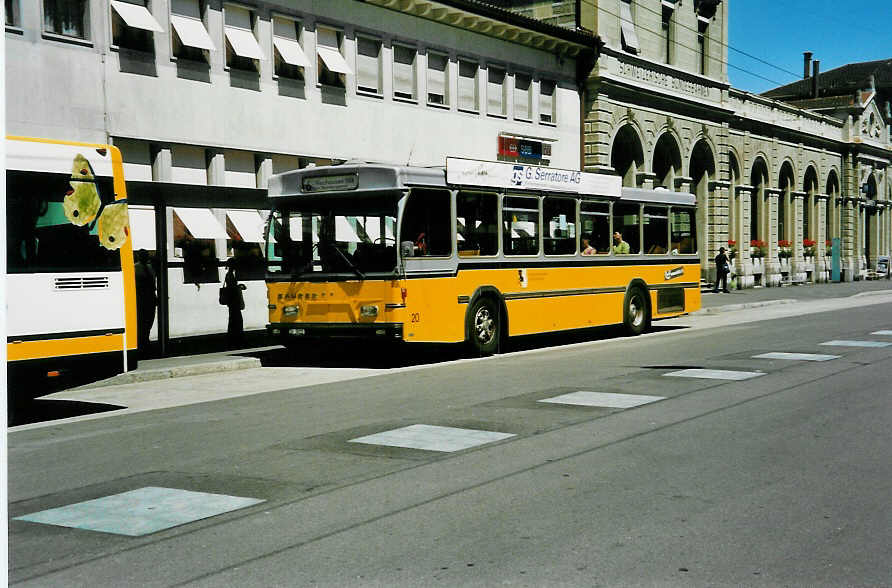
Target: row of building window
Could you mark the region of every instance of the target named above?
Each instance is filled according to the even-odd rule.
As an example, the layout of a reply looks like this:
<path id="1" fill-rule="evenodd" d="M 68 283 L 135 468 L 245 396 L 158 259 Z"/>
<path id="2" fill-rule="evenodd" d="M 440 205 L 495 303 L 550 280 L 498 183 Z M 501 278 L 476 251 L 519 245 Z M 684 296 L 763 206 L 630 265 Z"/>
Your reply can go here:
<path id="1" fill-rule="evenodd" d="M 530 123 L 538 111 L 538 123 L 556 124 L 555 80 L 534 79 L 531 73 L 508 72 L 508 67 L 488 64 L 482 69 L 478 60 L 451 56 L 432 50 L 425 50 L 426 60 L 421 60 L 418 48 L 408 43 L 390 44 L 393 98 L 413 102 L 424 101 L 431 106 L 450 108 L 454 105 L 458 110 L 504 117 L 509 116 L 509 104 L 513 104 L 513 119 Z M 355 39 L 355 73 L 347 61 L 344 33 L 333 27 L 318 24 L 315 28 L 316 58 L 315 62 L 316 82 L 327 87 L 346 88 L 348 76 L 354 76 L 357 94 L 381 97 L 385 91 L 385 44 L 380 38 L 357 32 Z M 223 35 L 227 68 L 258 73 L 260 61 L 267 59 L 256 35 L 257 14 L 245 6 L 226 3 L 223 7 Z M 217 50 L 205 24 L 207 7 L 204 0 L 171 0 L 172 57 L 206 63 L 207 52 Z M 164 32 L 152 14 L 147 0 L 110 0 L 113 48 L 154 53 L 153 32 Z M 311 62 L 304 50 L 304 26 L 299 19 L 274 13 L 271 17 L 274 72 L 276 76 L 303 82 Z M 43 32 L 47 34 L 83 40 L 89 40 L 89 12 L 87 0 L 43 0 Z M 20 26 L 17 0 L 6 0 L 6 26 Z M 427 96 L 419 97 L 419 79 L 424 76 Z M 484 85 L 479 83 L 481 73 L 486 76 Z M 457 95 L 450 95 L 453 86 Z"/>
<path id="2" fill-rule="evenodd" d="M 661 0 L 661 10 L 642 6 L 641 10 L 648 10 L 660 15 L 660 31 L 647 31 L 661 36 L 662 60 L 668 64 L 673 64 L 675 60 L 675 46 L 677 42 L 675 36 L 675 30 L 676 26 L 673 21 L 679 0 Z M 694 10 L 697 20 L 697 41 L 698 73 L 705 75 L 709 73 L 708 37 L 708 29 L 715 12 L 717 3 L 713 0 L 700 0 L 694 2 Z M 641 52 L 641 47 L 636 30 L 635 18 L 633 14 L 634 0 L 619 0 L 620 39 L 623 50 L 630 53 L 637 54 Z"/>

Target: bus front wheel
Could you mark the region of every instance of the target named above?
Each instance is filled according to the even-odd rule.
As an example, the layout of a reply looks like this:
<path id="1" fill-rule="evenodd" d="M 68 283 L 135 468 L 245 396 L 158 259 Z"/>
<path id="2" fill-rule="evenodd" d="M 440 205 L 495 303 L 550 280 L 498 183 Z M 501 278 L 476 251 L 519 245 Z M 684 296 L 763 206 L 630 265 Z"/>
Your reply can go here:
<path id="1" fill-rule="evenodd" d="M 477 299 L 470 310 L 469 317 L 470 322 L 468 335 L 471 349 L 477 356 L 488 356 L 494 354 L 498 349 L 501 329 L 499 308 L 497 303 L 491 298 L 483 296 Z"/>
<path id="2" fill-rule="evenodd" d="M 624 310 L 624 325 L 628 334 L 634 336 L 639 335 L 648 329 L 650 325 L 650 312 L 647 294 L 640 286 L 633 286 L 627 293 L 625 297 Z"/>

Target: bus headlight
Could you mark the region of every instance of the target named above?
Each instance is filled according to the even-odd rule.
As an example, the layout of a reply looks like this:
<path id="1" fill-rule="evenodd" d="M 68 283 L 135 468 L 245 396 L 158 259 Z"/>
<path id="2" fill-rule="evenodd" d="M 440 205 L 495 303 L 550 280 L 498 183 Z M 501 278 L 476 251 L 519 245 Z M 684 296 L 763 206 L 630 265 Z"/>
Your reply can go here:
<path id="1" fill-rule="evenodd" d="M 299 306 L 295 305 L 289 306 L 283 306 L 283 315 L 288 316 L 297 316 L 299 313 Z"/>
<path id="2" fill-rule="evenodd" d="M 361 309 L 361 316 L 365 318 L 374 318 L 378 316 L 378 306 L 374 305 L 362 305 L 360 311 Z"/>

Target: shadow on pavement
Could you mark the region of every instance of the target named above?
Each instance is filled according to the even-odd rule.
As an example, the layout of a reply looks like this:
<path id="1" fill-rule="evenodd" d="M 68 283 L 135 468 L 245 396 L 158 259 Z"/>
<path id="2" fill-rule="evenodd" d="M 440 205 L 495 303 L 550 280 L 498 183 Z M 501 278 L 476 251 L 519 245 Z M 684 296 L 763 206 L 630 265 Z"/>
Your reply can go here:
<path id="1" fill-rule="evenodd" d="M 57 400 L 45 400 L 38 398 L 33 400 L 25 401 L 10 409 L 8 416 L 8 426 L 14 426 L 61 419 L 127 408 L 122 406 L 75 401 Z"/>

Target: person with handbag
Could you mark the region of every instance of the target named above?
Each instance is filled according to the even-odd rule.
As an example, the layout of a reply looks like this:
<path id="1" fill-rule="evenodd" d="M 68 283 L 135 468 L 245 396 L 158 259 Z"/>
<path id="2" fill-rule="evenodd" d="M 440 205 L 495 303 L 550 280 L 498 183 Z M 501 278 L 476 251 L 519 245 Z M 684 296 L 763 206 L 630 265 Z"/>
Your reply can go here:
<path id="1" fill-rule="evenodd" d="M 224 285 L 220 290 L 220 304 L 228 307 L 228 314 L 227 343 L 230 349 L 236 349 L 244 346 L 244 337 L 242 311 L 245 307 L 242 291 L 246 289 L 246 285 L 238 283 L 235 258 L 229 258 L 226 263 L 228 269 L 224 281 Z"/>
<path id="2" fill-rule="evenodd" d="M 719 284 L 722 284 L 722 293 L 729 293 L 727 282 L 730 271 L 730 263 L 725 251 L 725 247 L 720 247 L 718 255 L 715 257 L 716 271 L 716 279 L 712 293 L 718 293 Z"/>

